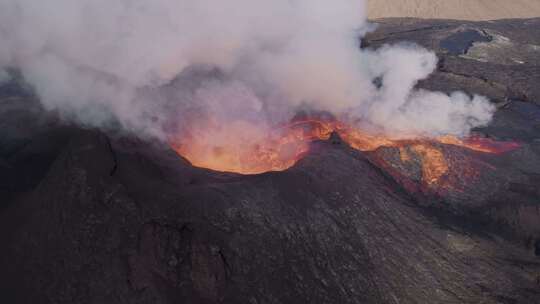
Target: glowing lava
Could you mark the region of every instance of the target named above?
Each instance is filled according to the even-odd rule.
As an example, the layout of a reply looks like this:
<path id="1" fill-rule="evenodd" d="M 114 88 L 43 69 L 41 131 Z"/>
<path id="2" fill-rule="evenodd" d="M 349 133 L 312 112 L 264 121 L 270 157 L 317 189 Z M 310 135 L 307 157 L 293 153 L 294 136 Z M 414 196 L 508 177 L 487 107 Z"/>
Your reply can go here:
<path id="1" fill-rule="evenodd" d="M 411 156 L 411 152 L 418 156 L 421 160 L 422 172 L 422 179 L 426 184 L 431 185 L 436 184 L 442 176 L 448 172 L 449 166 L 444 154 L 443 151 L 432 145 L 428 142 L 424 143 L 417 143 L 410 145 L 407 150 L 404 146 L 399 148 L 401 163 L 407 163 L 413 161 L 413 156 Z"/>
<path id="2" fill-rule="evenodd" d="M 194 166 L 212 169 L 218 171 L 246 174 L 256 174 L 271 171 L 282 171 L 292 166 L 308 152 L 310 142 L 317 140 L 327 140 L 333 132 L 338 133 L 343 140 L 353 148 L 362 151 L 374 151 L 381 147 L 392 147 L 399 148 L 401 163 L 410 162 L 413 157 L 420 158 L 422 169 L 422 179 L 428 185 L 437 183 L 450 169 L 441 145 L 452 145 L 484 153 L 503 153 L 518 148 L 519 144 L 512 142 L 498 142 L 487 138 L 473 137 L 462 139 L 452 136 L 445 136 L 433 139 L 420 138 L 395 140 L 386 136 L 369 134 L 336 120 L 313 119 L 295 120 L 287 125 L 277 128 L 254 141 L 251 137 L 234 136 L 241 131 L 245 132 L 250 130 L 250 126 L 229 126 L 224 129 L 200 131 L 198 135 L 186 136 L 180 141 L 171 140 L 171 145 L 178 153 L 190 161 Z M 215 132 L 212 137 L 208 137 L 208 132 Z"/>

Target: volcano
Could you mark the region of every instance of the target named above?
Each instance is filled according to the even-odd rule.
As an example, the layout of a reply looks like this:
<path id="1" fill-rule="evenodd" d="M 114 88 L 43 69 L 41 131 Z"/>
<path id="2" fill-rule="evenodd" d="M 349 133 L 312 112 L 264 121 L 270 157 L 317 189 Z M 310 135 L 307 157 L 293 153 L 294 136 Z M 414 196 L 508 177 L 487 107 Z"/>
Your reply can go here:
<path id="1" fill-rule="evenodd" d="M 477 129 L 467 138 L 452 137 L 396 139 L 368 134 L 334 117 L 299 115 L 287 125 L 276 127 L 276 136 L 251 147 L 239 159 L 237 151 L 216 148 L 197 150 L 196 138 L 173 138 L 168 142 L 148 140 L 120 132 L 98 130 L 67 124 L 53 111 L 46 111 L 19 78 L 1 86 L 0 92 L 0 240 L 4 247 L 0 255 L 0 300 L 9 303 L 540 303 L 540 97 L 537 84 L 540 79 L 540 37 L 534 29 L 540 29 L 540 19 L 468 22 L 397 19 L 380 20 L 379 29 L 362 40 L 362 46 L 376 48 L 386 42 L 409 40 L 434 49 L 442 59 L 436 73 L 418 86 L 446 91 L 461 88 L 489 96 L 498 107 L 493 123 Z M 491 37 L 462 45 L 452 38 L 467 30 Z M 452 51 L 444 49 L 453 40 Z"/>

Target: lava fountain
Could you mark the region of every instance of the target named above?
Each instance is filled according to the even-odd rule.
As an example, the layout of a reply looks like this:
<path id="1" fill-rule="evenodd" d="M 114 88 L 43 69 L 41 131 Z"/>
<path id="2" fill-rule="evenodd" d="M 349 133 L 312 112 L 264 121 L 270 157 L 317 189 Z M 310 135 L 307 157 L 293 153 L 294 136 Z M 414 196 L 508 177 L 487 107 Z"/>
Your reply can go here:
<path id="1" fill-rule="evenodd" d="M 405 163 L 410 160 L 412 153 L 421 158 L 423 175 L 423 180 L 428 184 L 435 184 L 449 169 L 444 152 L 439 146 L 446 145 L 457 146 L 482 153 L 501 154 L 519 148 L 519 144 L 515 142 L 502 142 L 478 136 L 463 138 L 448 135 L 435 138 L 393 139 L 387 136 L 370 134 L 341 121 L 334 119 L 315 117 L 304 117 L 300 119 L 294 119 L 288 124 L 279 126 L 259 140 L 246 140 L 235 136 L 236 131 L 250 129 L 250 125 L 236 125 L 214 131 L 223 133 L 228 139 L 225 144 L 216 144 L 193 134 L 170 140 L 171 145 L 175 151 L 187 159 L 195 166 L 225 172 L 233 172 L 243 174 L 257 174 L 272 171 L 282 171 L 291 167 L 307 153 L 311 142 L 317 140 L 327 140 L 334 131 L 348 144 L 353 148 L 362 151 L 374 151 L 382 147 L 392 147 L 399 148 L 401 161 Z"/>

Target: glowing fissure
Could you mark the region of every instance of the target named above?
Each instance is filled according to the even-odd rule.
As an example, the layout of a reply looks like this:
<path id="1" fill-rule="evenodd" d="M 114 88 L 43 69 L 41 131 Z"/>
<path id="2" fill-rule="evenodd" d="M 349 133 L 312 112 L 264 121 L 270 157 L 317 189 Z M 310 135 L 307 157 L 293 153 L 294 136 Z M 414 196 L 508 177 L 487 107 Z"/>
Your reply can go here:
<path id="1" fill-rule="evenodd" d="M 194 166 L 212 169 L 212 170 L 245 174 L 257 174 L 270 171 L 282 171 L 291 167 L 308 152 L 310 143 L 316 140 L 327 140 L 333 132 L 338 133 L 343 140 L 353 148 L 362 151 L 374 151 L 382 147 L 398 147 L 402 164 L 417 159 L 421 162 L 422 169 L 422 180 L 428 185 L 435 185 L 451 169 L 441 145 L 452 145 L 479 152 L 497 154 L 507 152 L 518 148 L 520 144 L 513 142 L 499 142 L 486 138 L 474 136 L 463 139 L 453 136 L 443 136 L 435 138 L 392 139 L 387 136 L 370 134 L 339 121 L 311 118 L 294 121 L 284 126 L 276 128 L 263 139 L 255 141 L 235 137 L 237 130 L 233 127 L 219 131 L 227 134 L 227 140 L 217 144 L 208 141 L 206 136 L 189 136 L 171 140 L 171 146 L 181 155 L 190 161 Z"/>

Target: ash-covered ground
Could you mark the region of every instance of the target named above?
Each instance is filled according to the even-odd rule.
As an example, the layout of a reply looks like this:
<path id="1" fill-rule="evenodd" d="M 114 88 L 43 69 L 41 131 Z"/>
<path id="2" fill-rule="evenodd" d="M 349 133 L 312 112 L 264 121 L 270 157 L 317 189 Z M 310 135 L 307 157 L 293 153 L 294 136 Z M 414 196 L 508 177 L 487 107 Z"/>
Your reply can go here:
<path id="1" fill-rule="evenodd" d="M 427 185 L 421 179 L 421 165 L 413 160 L 405 166 L 396 161 L 396 148 L 381 148 L 372 152 L 361 152 L 348 147 L 338 136 L 314 143 L 308 155 L 287 171 L 248 176 L 215 172 L 193 167 L 164 144 L 62 124 L 54 113 L 46 113 L 32 94 L 17 79 L 0 88 L 0 243 L 0 299 L 2 303 L 540 303 L 540 86 L 540 19 L 468 22 L 403 19 L 378 20 L 379 29 L 362 40 L 362 47 L 377 48 L 383 44 L 409 40 L 436 51 L 441 59 L 436 73 L 419 86 L 444 91 L 463 90 L 488 96 L 499 107 L 491 126 L 474 131 L 491 139 L 520 142 L 520 148 L 501 154 L 488 154 L 442 144 L 437 147 L 448 156 L 450 169 L 439 184 Z"/>

